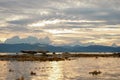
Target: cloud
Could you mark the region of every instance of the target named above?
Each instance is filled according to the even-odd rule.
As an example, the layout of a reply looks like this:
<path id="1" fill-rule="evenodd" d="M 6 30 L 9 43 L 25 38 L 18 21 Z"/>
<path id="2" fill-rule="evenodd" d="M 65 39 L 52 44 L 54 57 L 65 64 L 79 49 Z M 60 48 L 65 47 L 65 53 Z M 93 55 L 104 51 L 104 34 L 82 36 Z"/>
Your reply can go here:
<path id="1" fill-rule="evenodd" d="M 119 16 L 120 11 L 119 6 L 120 8 L 120 1 L 118 0 L 99 0 L 101 1 L 93 0 L 44 0 L 17 0 L 0 0 L 0 32 L 2 36 L 0 39 L 3 41 L 2 39 L 8 39 L 13 36 L 17 35 L 21 37 L 27 37 L 35 35 L 36 39 L 35 38 L 33 42 L 37 42 L 40 37 L 48 36 L 52 41 L 52 43 L 57 44 L 65 44 L 73 42 L 77 40 L 81 41 L 81 43 L 87 43 L 92 42 L 101 44 L 110 45 L 110 43 L 115 43 L 116 40 L 118 45 L 119 44 L 120 44 L 119 40 L 119 36 L 114 36 L 119 35 L 120 25 L 120 14 Z M 22 38 L 15 38 L 21 41 Z M 111 35 L 112 36 L 105 36 L 105 34 L 107 35 Z M 112 37 L 113 38 L 115 39 L 113 41 Z M 65 40 L 69 39 L 68 40 L 68 41 Z M 110 34 L 115 34 L 113 35 Z"/>
<path id="2" fill-rule="evenodd" d="M 19 38 L 19 36 L 15 36 L 6 40 L 5 41 L 4 43 L 10 44 L 14 44 L 25 43 L 33 44 L 37 43 L 46 44 L 50 44 L 51 43 L 51 39 L 50 41 L 49 37 L 47 37 L 39 39 L 35 37 L 31 36 L 29 36 L 25 38 Z"/>

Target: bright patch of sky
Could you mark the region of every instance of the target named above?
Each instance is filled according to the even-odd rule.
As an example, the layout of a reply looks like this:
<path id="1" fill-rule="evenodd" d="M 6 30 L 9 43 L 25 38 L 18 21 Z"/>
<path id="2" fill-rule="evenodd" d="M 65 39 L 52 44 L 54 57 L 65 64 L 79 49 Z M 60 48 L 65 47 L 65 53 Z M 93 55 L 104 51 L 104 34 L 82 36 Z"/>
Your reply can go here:
<path id="1" fill-rule="evenodd" d="M 95 44 L 104 45 L 110 45 L 115 44 L 120 45 L 120 32 L 119 34 L 120 28 L 120 1 L 118 0 L 0 0 L 0 42 L 1 42 L 13 43 L 11 41 L 15 42 L 16 43 L 21 43 L 25 41 L 23 40 L 30 40 L 27 42 L 32 43 L 43 43 L 47 41 L 48 41 L 49 44 L 56 45 L 74 45 L 72 44 L 81 45 L 91 45 Z M 15 39 L 14 41 L 15 37 L 20 40 L 15 41 Z M 42 42 L 40 41 L 38 40 L 42 40 Z M 46 41 L 44 40 L 47 39 Z M 12 40 L 10 41 L 7 40 Z"/>

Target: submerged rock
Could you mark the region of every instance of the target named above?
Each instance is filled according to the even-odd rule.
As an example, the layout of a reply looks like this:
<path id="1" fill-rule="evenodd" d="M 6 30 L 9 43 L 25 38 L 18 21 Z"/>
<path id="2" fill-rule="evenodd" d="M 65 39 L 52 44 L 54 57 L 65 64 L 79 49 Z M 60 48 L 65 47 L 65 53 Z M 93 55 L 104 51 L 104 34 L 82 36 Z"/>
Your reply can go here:
<path id="1" fill-rule="evenodd" d="M 36 75 L 36 73 L 32 71 L 31 72 L 30 74 L 32 75 Z"/>
<path id="2" fill-rule="evenodd" d="M 99 71 L 95 70 L 96 71 L 89 72 L 89 74 L 96 75 L 98 75 L 102 73 L 103 72 Z"/>
<path id="3" fill-rule="evenodd" d="M 22 76 L 19 78 L 15 80 L 24 80 L 24 77 Z"/>
<path id="4" fill-rule="evenodd" d="M 14 70 L 10 69 L 9 68 L 9 72 L 14 72 Z"/>

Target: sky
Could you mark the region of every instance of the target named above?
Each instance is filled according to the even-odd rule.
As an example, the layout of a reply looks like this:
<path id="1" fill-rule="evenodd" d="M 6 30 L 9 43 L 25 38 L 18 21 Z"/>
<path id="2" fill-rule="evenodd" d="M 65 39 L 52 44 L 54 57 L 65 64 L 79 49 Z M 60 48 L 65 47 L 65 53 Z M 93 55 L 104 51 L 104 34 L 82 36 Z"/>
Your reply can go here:
<path id="1" fill-rule="evenodd" d="M 3 43 L 23 43 L 21 42 L 30 43 L 48 43 L 54 45 L 95 45 L 93 44 L 102 45 L 107 45 L 109 46 L 113 44 L 116 44 L 120 46 L 120 0 L 0 0 L 0 42 Z"/>

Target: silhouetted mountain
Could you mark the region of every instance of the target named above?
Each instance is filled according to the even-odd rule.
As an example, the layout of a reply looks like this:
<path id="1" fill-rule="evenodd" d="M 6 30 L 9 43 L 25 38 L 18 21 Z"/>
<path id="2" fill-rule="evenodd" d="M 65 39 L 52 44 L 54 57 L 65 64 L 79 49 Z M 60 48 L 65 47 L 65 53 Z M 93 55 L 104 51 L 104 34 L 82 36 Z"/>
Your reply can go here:
<path id="1" fill-rule="evenodd" d="M 34 50 L 38 48 L 39 46 L 38 45 L 24 44 L 0 44 L 0 52 L 19 52 L 21 50 Z"/>
<path id="2" fill-rule="evenodd" d="M 56 46 L 44 44 L 37 43 L 39 44 L 0 44 L 0 52 L 20 52 L 22 50 L 47 50 L 51 52 L 120 52 L 120 47 L 105 46 L 98 45 L 94 45 L 86 46 L 87 47 L 83 46 L 78 46 L 80 45 L 72 46 Z"/>

